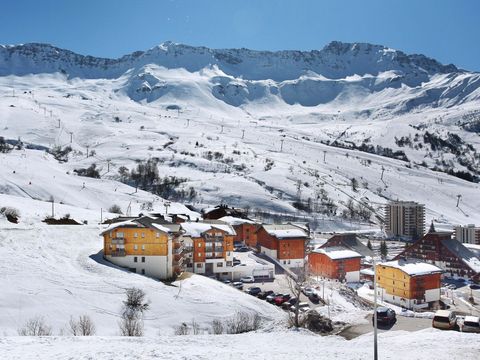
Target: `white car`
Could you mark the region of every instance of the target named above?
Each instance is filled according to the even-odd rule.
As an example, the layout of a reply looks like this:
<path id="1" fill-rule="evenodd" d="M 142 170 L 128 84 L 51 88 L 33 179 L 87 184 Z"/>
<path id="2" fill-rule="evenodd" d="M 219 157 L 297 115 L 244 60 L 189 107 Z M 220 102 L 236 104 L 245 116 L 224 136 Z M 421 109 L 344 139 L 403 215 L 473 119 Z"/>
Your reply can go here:
<path id="1" fill-rule="evenodd" d="M 480 318 L 476 316 L 465 316 L 461 329 L 462 329 L 462 332 L 480 333 Z"/>
<path id="2" fill-rule="evenodd" d="M 239 280 L 243 283 L 254 283 L 255 281 L 254 277 L 252 276 L 247 276 L 243 277 Z"/>

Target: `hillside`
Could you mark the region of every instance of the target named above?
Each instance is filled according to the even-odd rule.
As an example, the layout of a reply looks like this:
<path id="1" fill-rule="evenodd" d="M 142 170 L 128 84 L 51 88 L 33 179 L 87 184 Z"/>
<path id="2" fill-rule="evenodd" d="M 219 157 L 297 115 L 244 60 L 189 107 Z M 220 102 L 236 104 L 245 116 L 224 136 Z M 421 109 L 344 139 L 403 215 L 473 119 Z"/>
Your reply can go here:
<path id="1" fill-rule="evenodd" d="M 115 59 L 104 59 L 85 56 L 44 44 L 31 44 L 0 47 L 0 134 L 12 145 L 21 140 L 26 148 L 0 155 L 5 170 L 0 174 L 1 193 L 47 201 L 53 196 L 66 205 L 98 210 L 119 202 L 124 212 L 131 202 L 138 209 L 157 204 L 161 212 L 163 198 L 200 207 L 221 202 L 279 213 L 298 213 L 297 208 L 308 211 L 325 230 L 349 227 L 337 221 L 344 211 L 368 209 L 367 214 L 354 214 L 354 222 L 368 220 L 379 222 L 382 205 L 389 199 L 417 200 L 427 205 L 427 222 L 434 218 L 446 228 L 456 223 L 480 223 L 478 190 L 480 139 L 478 135 L 480 74 L 441 64 L 422 55 L 412 55 L 377 45 L 332 42 L 323 49 L 307 52 L 292 51 L 266 52 L 238 49 L 216 50 L 170 43 Z M 149 159 L 158 169 L 159 179 L 143 186 L 150 191 L 156 183 L 157 198 L 137 191 L 118 182 L 135 186 L 132 170 Z M 76 175 L 75 170 L 88 169 L 94 163 L 101 180 L 94 180 Z M 44 151 L 68 147 L 73 149 L 60 163 Z"/>

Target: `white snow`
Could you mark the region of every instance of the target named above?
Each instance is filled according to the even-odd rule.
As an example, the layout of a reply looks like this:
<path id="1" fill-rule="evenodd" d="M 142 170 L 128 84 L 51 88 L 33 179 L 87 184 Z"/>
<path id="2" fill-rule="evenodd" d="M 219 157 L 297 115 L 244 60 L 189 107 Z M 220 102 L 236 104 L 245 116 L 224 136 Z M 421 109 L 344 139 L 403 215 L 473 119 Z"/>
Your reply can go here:
<path id="1" fill-rule="evenodd" d="M 364 359 L 373 358 L 373 334 L 367 334 L 349 341 L 337 336 L 320 336 L 301 331 L 274 331 L 267 333 L 249 333 L 235 336 L 227 335 L 168 336 L 161 334 L 155 337 L 132 338 L 110 337 L 46 337 L 40 338 L 18 337 L 8 337 L 0 338 L 0 350 L 4 356 L 10 360 L 45 359 L 52 360 L 67 359 L 96 359 L 100 360 L 113 359 L 230 359 L 245 360 L 274 358 L 280 360 L 307 360 L 317 357 L 329 359 Z M 423 360 L 433 357 L 440 360 L 477 360 L 480 347 L 477 334 L 470 334 L 432 329 L 426 329 L 418 332 L 397 331 L 380 333 L 378 337 L 379 358 L 393 360 Z"/>
<path id="2" fill-rule="evenodd" d="M 312 251 L 314 252 L 324 254 L 330 258 L 331 259 L 335 260 L 353 258 L 362 257 L 362 255 L 352 250 L 348 249 L 344 247 L 329 247 L 325 248 L 318 248 Z"/>
<path id="3" fill-rule="evenodd" d="M 441 273 L 444 271 L 438 267 L 434 265 L 417 260 L 409 259 L 410 260 L 405 260 L 399 259 L 401 260 L 396 260 L 380 263 L 376 266 L 385 266 L 395 268 L 400 270 L 404 272 L 409 275 L 414 276 L 424 275 L 436 273 Z"/>
<path id="4" fill-rule="evenodd" d="M 209 230 L 214 229 L 218 229 L 224 231 L 228 235 L 236 235 L 235 230 L 229 225 L 219 224 L 215 224 L 199 222 L 185 222 L 181 223 L 181 227 L 184 231 L 186 236 L 197 237 L 201 237 L 203 233 Z"/>
<path id="5" fill-rule="evenodd" d="M 269 235 L 274 236 L 280 239 L 287 238 L 304 238 L 308 235 L 301 229 L 296 226 L 290 225 L 262 225 Z"/>

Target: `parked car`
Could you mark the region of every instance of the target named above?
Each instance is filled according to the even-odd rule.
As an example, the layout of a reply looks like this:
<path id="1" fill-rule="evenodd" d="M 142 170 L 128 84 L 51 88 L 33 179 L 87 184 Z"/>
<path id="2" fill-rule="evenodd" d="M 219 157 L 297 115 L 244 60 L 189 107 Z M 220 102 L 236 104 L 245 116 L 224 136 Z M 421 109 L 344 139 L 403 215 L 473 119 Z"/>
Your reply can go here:
<path id="1" fill-rule="evenodd" d="M 314 304 L 319 304 L 320 300 L 320 298 L 317 293 L 314 293 L 309 296 L 308 297 L 310 301 Z"/>
<path id="2" fill-rule="evenodd" d="M 237 248 L 236 251 L 239 252 L 248 252 L 249 250 L 249 248 L 245 246 L 244 246 Z"/>
<path id="3" fill-rule="evenodd" d="M 282 309 L 287 310 L 288 310 L 298 302 L 298 299 L 296 297 L 292 297 L 282 304 L 281 305 Z"/>
<path id="4" fill-rule="evenodd" d="M 396 321 L 396 314 L 394 310 L 390 308 L 386 307 L 377 307 L 376 311 L 377 313 L 377 325 L 390 325 L 395 323 Z M 374 324 L 374 317 L 372 317 L 372 324 Z"/>
<path id="5" fill-rule="evenodd" d="M 221 281 L 223 282 L 223 283 L 228 285 L 231 284 L 231 281 L 227 279 Z"/>
<path id="6" fill-rule="evenodd" d="M 302 291 L 304 295 L 308 297 L 309 296 L 316 292 L 315 291 L 313 288 L 309 287 L 305 287 Z"/>
<path id="7" fill-rule="evenodd" d="M 270 303 L 274 303 L 275 302 L 275 298 L 276 298 L 278 294 L 273 292 L 274 293 L 272 293 L 268 295 L 267 294 L 266 301 Z"/>
<path id="8" fill-rule="evenodd" d="M 234 288 L 240 289 L 238 290 L 243 290 L 243 284 L 244 286 L 243 282 L 233 282 L 232 285 Z"/>
<path id="9" fill-rule="evenodd" d="M 275 293 L 271 290 L 267 290 L 267 291 L 260 292 L 257 296 L 259 299 L 266 300 L 266 298 L 270 295 Z"/>
<path id="10" fill-rule="evenodd" d="M 470 285 L 469 287 L 474 290 L 476 290 L 480 289 L 480 285 L 476 284 L 470 284 Z"/>
<path id="11" fill-rule="evenodd" d="M 455 313 L 451 311 L 447 310 L 438 310 L 435 314 L 433 319 L 432 322 L 432 327 L 440 329 L 444 329 L 449 330 L 454 329 L 457 325 L 457 321 Z"/>
<path id="12" fill-rule="evenodd" d="M 309 310 L 310 309 L 310 305 L 306 302 L 300 302 L 298 305 L 299 311 L 301 312 L 305 312 Z M 295 312 L 296 310 L 296 306 L 295 304 L 290 307 L 290 311 Z"/>
<path id="13" fill-rule="evenodd" d="M 290 299 L 291 296 L 288 294 L 279 294 L 275 297 L 274 302 L 277 306 L 279 306 Z"/>
<path id="14" fill-rule="evenodd" d="M 474 316 L 465 316 L 465 318 L 463 324 L 461 328 L 462 332 L 480 333 L 480 317 Z"/>
<path id="15" fill-rule="evenodd" d="M 241 264 L 241 261 L 237 259 L 234 259 L 232 263 L 233 266 L 236 266 Z"/>
<path id="16" fill-rule="evenodd" d="M 243 283 L 251 283 L 255 282 L 255 280 L 253 276 L 247 276 L 243 277 L 239 280 Z"/>
<path id="17" fill-rule="evenodd" d="M 247 289 L 247 293 L 251 295 L 256 296 L 261 292 L 261 288 L 259 287 L 250 287 Z"/>

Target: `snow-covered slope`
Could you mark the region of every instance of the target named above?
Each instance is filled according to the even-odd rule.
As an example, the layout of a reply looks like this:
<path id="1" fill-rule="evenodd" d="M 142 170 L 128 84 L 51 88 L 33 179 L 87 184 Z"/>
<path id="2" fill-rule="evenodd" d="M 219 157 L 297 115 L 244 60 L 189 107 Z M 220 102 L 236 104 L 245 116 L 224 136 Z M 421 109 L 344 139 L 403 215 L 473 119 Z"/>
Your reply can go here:
<path id="1" fill-rule="evenodd" d="M 480 222 L 478 184 L 448 175 L 444 172 L 475 180 L 479 178 L 480 74 L 457 69 L 421 55 L 407 55 L 399 51 L 376 45 L 333 42 L 320 51 L 301 52 L 297 51 L 265 52 L 242 49 L 216 50 L 170 43 L 115 59 L 87 57 L 48 45 L 34 44 L 0 47 L 0 135 L 14 143 L 18 138 L 35 149 L 72 146 L 68 162 L 60 163 L 40 150 L 16 150 L 0 156 L 4 170 L 0 173 L 2 193 L 48 201 L 51 195 L 66 204 L 99 210 L 117 202 L 125 209 L 129 203 L 162 205 L 162 200 L 118 184 L 120 166 L 133 170 L 139 161 L 157 158 L 160 177 L 173 176 L 184 178 L 180 188 L 194 187 L 197 196 L 184 201 L 203 205 L 221 202 L 279 212 L 295 212 L 292 204 L 301 202 L 321 213 L 326 213 L 331 202 L 338 206 L 337 215 L 341 214 L 350 199 L 359 206 L 367 206 L 379 216 L 381 206 L 389 199 L 419 200 L 427 205 L 427 221 L 434 218 L 447 224 Z M 100 170 L 101 181 L 78 177 L 72 170 L 89 167 L 94 162 Z M 456 207 L 458 194 L 461 198 L 460 207 Z M 87 158 L 86 154 L 93 150 L 96 154 Z M 359 185 L 352 187 L 352 177 Z"/>
<path id="2" fill-rule="evenodd" d="M 99 235 L 101 227 L 96 225 L 70 226 L 50 226 L 36 223 L 13 226 L 0 217 L 0 270 L 2 277 L 0 328 L 2 335 L 15 335 L 27 320 L 41 315 L 52 328 L 55 335 L 66 328 L 71 315 L 76 318 L 83 314 L 89 315 L 95 323 L 98 335 L 119 335 L 118 324 L 126 289 L 134 286 L 146 292 L 151 308 L 145 315 L 145 332 L 150 336 L 173 334 L 174 328 L 185 322 L 195 321 L 203 328 L 209 328 L 213 319 L 223 320 L 232 316 L 238 311 L 258 313 L 268 321 L 281 321 L 284 315 L 279 309 L 267 303 L 221 283 L 198 275 L 176 282 L 171 286 L 150 278 L 123 270 L 105 261 L 100 252 L 104 243 Z M 31 200 L 27 200 L 31 208 L 37 205 Z M 73 211 L 72 216 L 77 217 L 77 213 Z"/>

